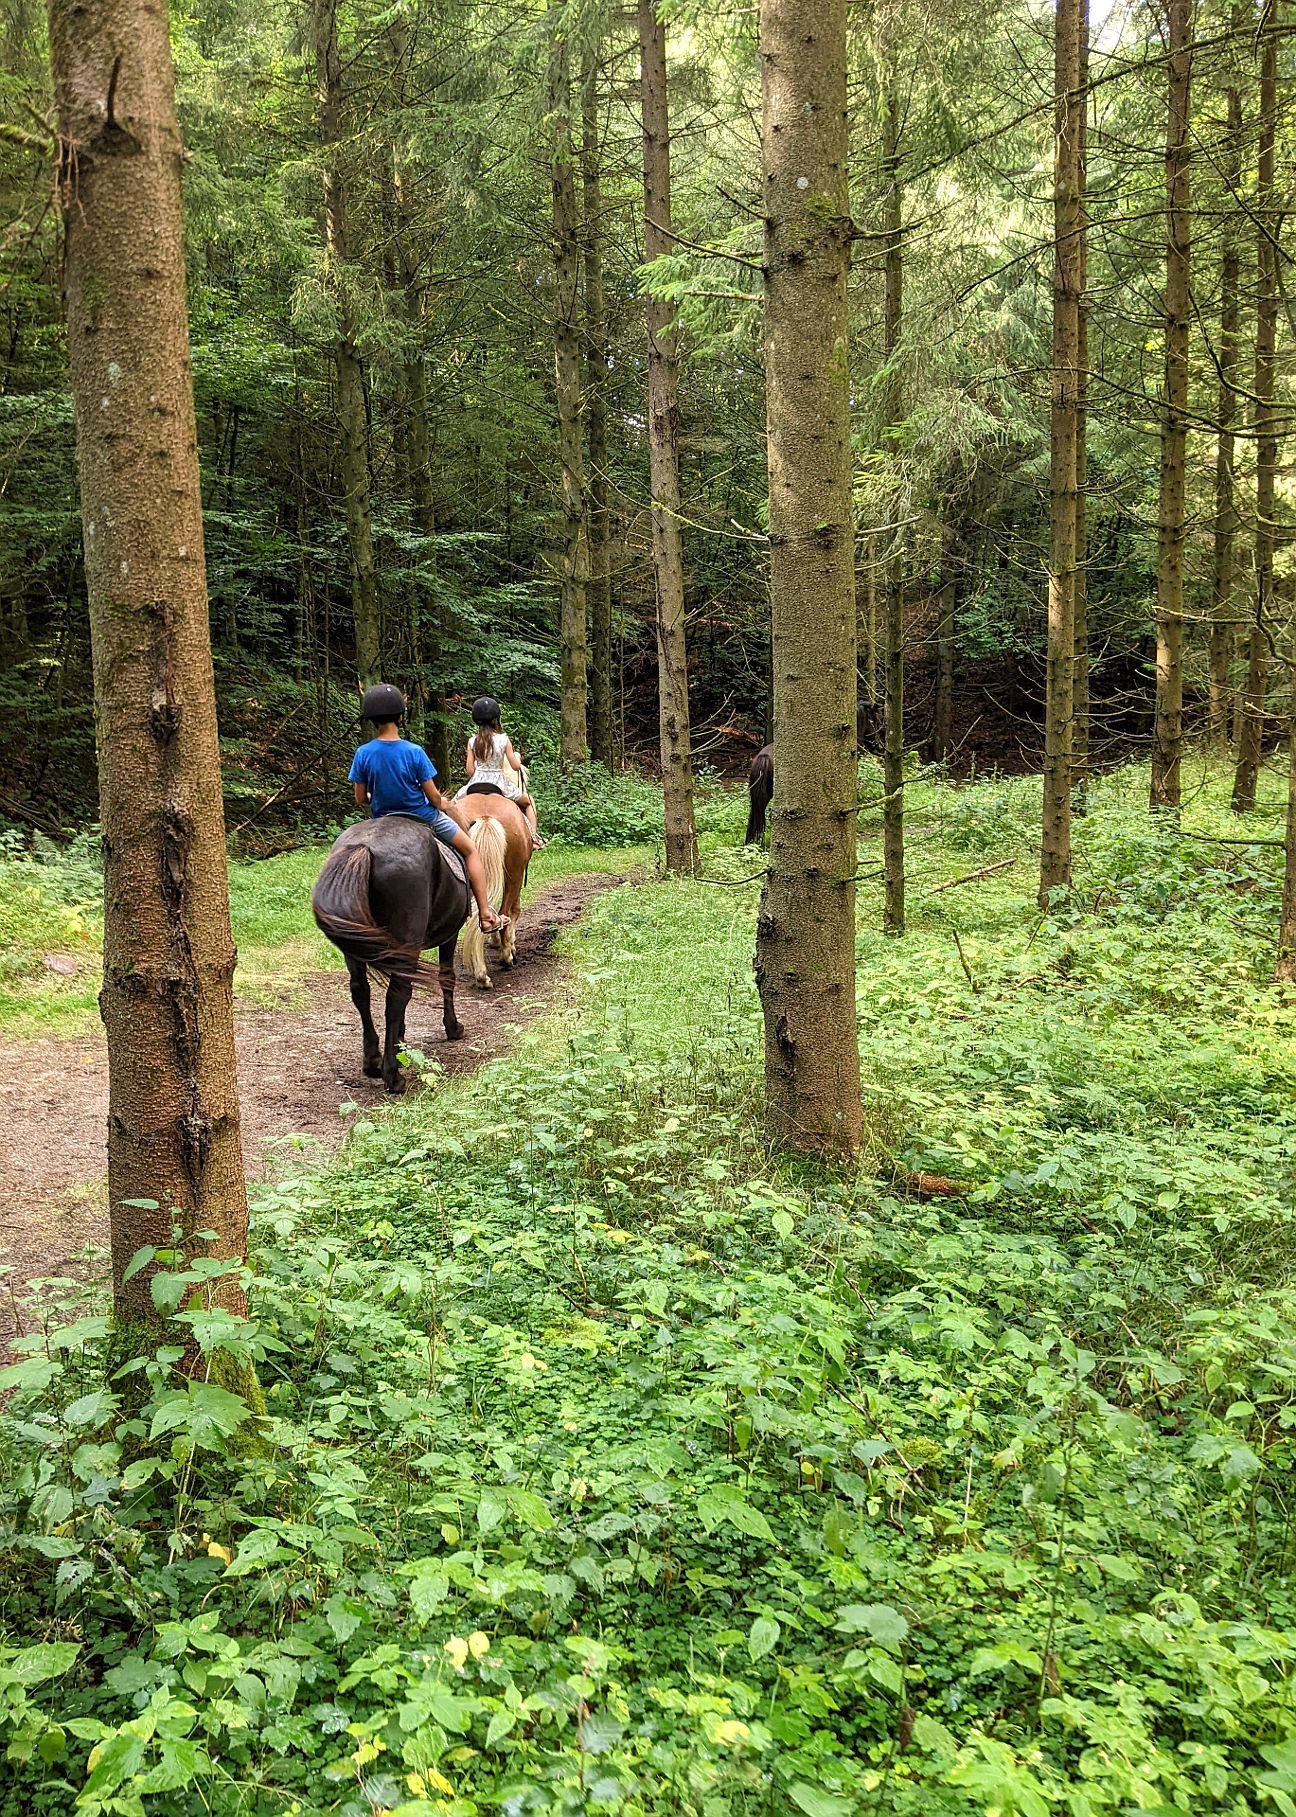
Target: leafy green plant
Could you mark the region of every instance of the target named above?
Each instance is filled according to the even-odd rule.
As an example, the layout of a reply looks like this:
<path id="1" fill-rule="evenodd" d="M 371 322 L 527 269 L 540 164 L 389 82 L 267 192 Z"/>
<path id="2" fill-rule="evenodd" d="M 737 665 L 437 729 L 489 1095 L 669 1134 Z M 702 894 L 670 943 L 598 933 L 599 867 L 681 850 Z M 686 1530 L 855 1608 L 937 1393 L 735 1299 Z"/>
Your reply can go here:
<path id="1" fill-rule="evenodd" d="M 498 1071 L 414 1099 L 359 1128 L 336 1165 L 263 1188 L 257 1203 L 247 1326 L 204 1306 L 206 1276 L 172 1256 L 159 1295 L 211 1361 L 205 1382 L 176 1375 L 176 1347 L 113 1366 L 106 1320 L 70 1302 L 6 1376 L 0 1429 L 0 1692 L 15 1712 L 0 1812 L 1283 1813 L 1296 1795 L 1290 1436 L 1296 1430 L 1295 1078 L 1288 1056 L 1296 1007 L 1260 979 L 1253 923 L 1224 888 L 1117 916 L 1083 884 L 1067 912 L 1043 918 L 1013 871 L 936 896 L 917 891 L 904 943 L 877 932 L 866 883 L 859 944 L 864 1093 L 871 1136 L 858 1170 L 781 1165 L 761 1140 L 759 1010 L 749 968 L 757 889 L 724 833 L 705 855 L 739 873 L 732 891 L 669 879 L 596 898 L 572 949 L 582 1002 L 538 1026 Z M 1163 860 L 1130 844 L 1121 789 L 1100 784 L 1084 852 L 1120 849 L 1135 897 Z M 937 876 L 966 864 L 956 805 L 923 782 L 916 865 Z M 216 1378 L 255 1357 L 265 1409 Z M 945 1173 L 963 1197 L 911 1196 L 915 1175 Z M 4 1690 L 29 1647 L 49 1674 Z"/>

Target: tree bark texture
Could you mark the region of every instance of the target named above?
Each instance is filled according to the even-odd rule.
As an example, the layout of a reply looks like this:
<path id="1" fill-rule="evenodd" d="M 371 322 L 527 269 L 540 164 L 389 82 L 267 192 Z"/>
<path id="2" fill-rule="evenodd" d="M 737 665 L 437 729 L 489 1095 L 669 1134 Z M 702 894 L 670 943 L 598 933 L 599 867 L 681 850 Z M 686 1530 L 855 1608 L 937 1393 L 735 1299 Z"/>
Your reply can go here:
<path id="1" fill-rule="evenodd" d="M 586 597 L 588 558 L 582 446 L 582 384 L 579 321 L 579 236 L 571 128 L 571 92 L 569 48 L 564 7 L 551 4 L 548 77 L 552 143 L 551 174 L 554 269 L 552 322 L 561 473 L 562 541 L 560 564 L 560 651 L 561 663 L 560 756 L 564 767 L 574 767 L 587 759 L 587 652 Z"/>
<path id="2" fill-rule="evenodd" d="M 877 572 L 875 538 L 867 534 L 863 541 L 863 587 L 861 609 L 857 610 L 860 692 L 862 697 L 871 703 L 877 701 L 878 671 Z"/>
<path id="3" fill-rule="evenodd" d="M 1220 283 L 1220 316 L 1217 353 L 1219 378 L 1212 577 L 1212 615 L 1209 649 L 1209 698 L 1208 737 L 1211 748 L 1222 754 L 1228 745 L 1229 669 L 1234 644 L 1233 597 L 1235 574 L 1235 543 L 1239 522 L 1235 491 L 1235 428 L 1237 417 L 1236 385 L 1238 376 L 1240 255 L 1236 229 L 1231 210 L 1223 220 Z M 1235 80 L 1226 93 L 1227 129 L 1222 162 L 1226 193 L 1234 197 L 1241 191 L 1242 113 L 1240 88 Z"/>
<path id="4" fill-rule="evenodd" d="M 1289 628 L 1288 649 L 1292 690 L 1287 737 L 1288 777 L 1284 848 L 1284 872 L 1275 971 L 1276 981 L 1296 982 L 1296 621 Z"/>
<path id="5" fill-rule="evenodd" d="M 94 668 L 105 886 L 104 981 L 100 1001 L 109 1054 L 108 1170 L 115 1312 L 120 1319 L 154 1319 L 147 1267 L 125 1282 L 126 1267 L 141 1246 L 168 1247 L 175 1213 L 193 1249 L 227 1259 L 245 1254 L 247 1209 L 240 1143 L 231 992 L 235 955 L 229 923 L 220 763 L 211 657 L 198 458 L 187 322 L 180 189 L 181 157 L 166 9 L 158 0 L 50 0 L 51 57 L 59 119 L 58 189 L 65 234 L 64 278 Z M 221 1303 L 245 1311 L 242 1292 L 225 1286 Z M 208 1228 L 217 1234 L 211 1245 L 191 1240 Z"/>
<path id="6" fill-rule="evenodd" d="M 932 762 L 946 762 L 951 751 L 954 682 L 955 678 L 955 632 L 961 562 L 961 524 L 952 499 L 947 505 L 942 525 L 942 544 L 932 733 L 929 743 L 929 754 Z"/>
<path id="7" fill-rule="evenodd" d="M 1088 377 L 1088 295 L 1087 130 L 1089 99 L 1089 0 L 1080 0 L 1077 10 L 1077 113 L 1079 176 L 1079 223 L 1076 367 L 1076 492 L 1073 621 L 1072 713 L 1070 748 L 1070 773 L 1072 785 L 1083 784 L 1090 765 L 1090 715 L 1088 605 L 1088 508 L 1087 415 Z"/>
<path id="8" fill-rule="evenodd" d="M 885 566 L 882 638 L 884 711 L 883 782 L 884 932 L 902 936 L 906 927 L 903 770 L 904 748 L 904 563 L 901 500 L 897 492 L 890 553 Z M 889 44 L 882 135 L 882 175 L 885 198 L 884 235 L 884 354 L 889 368 L 884 406 L 887 429 L 894 431 L 904 418 L 904 394 L 898 359 L 903 313 L 902 187 L 899 144 L 900 91 L 893 44 Z M 895 31 L 894 19 L 888 25 L 888 36 Z"/>
<path id="9" fill-rule="evenodd" d="M 693 873 L 698 865 L 694 814 L 678 458 L 677 360 L 674 333 L 676 305 L 649 296 L 644 300 L 648 345 L 648 417 L 652 506 L 652 535 L 658 662 L 660 750 L 664 793 L 664 836 L 666 869 Z M 638 0 L 642 94 L 645 214 L 644 252 L 647 263 L 672 251 L 668 96 L 664 28 L 652 0 Z"/>
<path id="10" fill-rule="evenodd" d="M 406 356 L 401 364 L 407 481 L 412 528 L 426 543 L 419 555 L 420 564 L 428 573 L 436 566 L 431 541 L 437 529 L 427 405 L 426 371 L 419 339 L 424 300 L 418 267 L 412 251 L 412 233 L 406 194 L 406 178 L 398 163 L 395 169 L 396 247 L 408 337 Z M 449 775 L 450 752 L 443 651 L 437 604 L 427 583 L 416 583 L 412 637 L 417 679 L 425 714 L 425 742 L 443 784 Z"/>
<path id="11" fill-rule="evenodd" d="M 1050 516 L 1041 860 L 1038 900 L 1047 909 L 1055 891 L 1069 889 L 1071 879 L 1071 775 L 1074 690 L 1079 401 L 1079 319 L 1083 274 L 1084 178 L 1082 141 L 1085 103 L 1080 81 L 1080 20 L 1083 0 L 1057 0 L 1055 19 L 1054 236 L 1050 442 Z"/>
<path id="12" fill-rule="evenodd" d="M 368 427 L 363 368 L 357 348 L 357 324 L 349 262 L 347 200 L 341 148 L 345 132 L 343 78 L 337 31 L 337 0 L 315 0 L 314 25 L 319 131 L 323 160 L 325 268 L 337 316 L 338 336 L 334 351 L 339 432 L 339 457 L 351 560 L 357 672 L 360 690 L 381 679 L 381 622 L 373 547 L 368 446 Z"/>
<path id="13" fill-rule="evenodd" d="M 1150 797 L 1152 808 L 1178 808 L 1180 801 L 1180 766 L 1183 732 L 1183 561 L 1185 530 L 1190 254 L 1190 107 L 1192 0 L 1165 0 L 1168 29 L 1168 104 L 1166 150 L 1166 266 L 1164 331 L 1165 398 L 1160 443 L 1160 497 L 1158 527 L 1156 695 Z"/>
<path id="14" fill-rule="evenodd" d="M 1273 630 L 1275 517 L 1275 485 L 1278 449 L 1275 407 L 1275 357 L 1278 311 L 1277 250 L 1278 216 L 1275 209 L 1274 171 L 1277 53 L 1274 15 L 1261 38 L 1257 178 L 1254 210 L 1257 234 L 1257 267 L 1255 364 L 1256 506 L 1254 620 L 1248 639 L 1247 676 L 1241 716 L 1232 808 L 1240 813 L 1254 809 L 1265 725 L 1269 643 Z"/>
<path id="15" fill-rule="evenodd" d="M 589 463 L 588 506 L 590 656 L 589 671 L 589 733 L 592 758 L 609 768 L 613 768 L 612 654 L 607 425 L 607 394 L 609 363 L 602 253 L 603 214 L 596 64 L 592 56 L 582 84 L 582 161 L 587 438 Z"/>
<path id="16" fill-rule="evenodd" d="M 760 11 L 765 229 L 764 280 L 775 769 L 770 861 L 758 919 L 756 969 L 765 1020 L 766 1131 L 774 1143 L 805 1152 L 855 1152 L 862 1136 L 855 987 L 856 753 L 856 645 L 846 289 L 851 229 L 847 188 L 846 0 L 822 0 L 811 13 L 797 0 L 762 0 Z"/>
<path id="17" fill-rule="evenodd" d="M 397 428 L 403 431 L 406 488 L 412 529 L 426 542 L 418 558 L 425 575 L 434 572 L 436 556 L 431 544 L 437 528 L 428 415 L 426 371 L 421 340 L 429 285 L 420 252 L 412 175 L 398 137 L 392 146 L 393 253 L 405 324 L 405 342 L 396 368 L 403 383 L 395 413 Z M 449 775 L 451 753 L 446 708 L 447 691 L 440 605 L 431 583 L 417 578 L 410 591 L 410 641 L 422 739 L 444 784 Z M 402 109 L 407 103 L 406 84 L 412 38 L 410 20 L 402 14 L 387 28 L 393 101 Z"/>

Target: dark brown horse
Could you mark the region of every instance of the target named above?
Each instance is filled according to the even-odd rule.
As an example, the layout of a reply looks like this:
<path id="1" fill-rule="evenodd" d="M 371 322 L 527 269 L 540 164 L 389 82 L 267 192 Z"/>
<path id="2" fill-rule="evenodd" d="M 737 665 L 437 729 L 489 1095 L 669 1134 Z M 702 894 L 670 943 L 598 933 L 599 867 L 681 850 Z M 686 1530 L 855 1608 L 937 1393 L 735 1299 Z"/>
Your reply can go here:
<path id="1" fill-rule="evenodd" d="M 388 1093 L 403 1093 L 406 1083 L 399 1063 L 407 1007 L 415 984 L 441 985 L 445 1036 L 456 1041 L 465 1033 L 455 1014 L 454 948 L 470 907 L 470 893 L 460 860 L 434 836 L 431 826 L 413 816 L 389 815 L 352 825 L 336 841 L 317 880 L 311 901 L 319 929 L 345 956 L 352 996 L 363 1029 L 363 1070 L 367 1077 L 382 1077 Z M 371 1013 L 370 968 L 387 978 L 385 1038 L 381 1051 Z M 420 958 L 423 950 L 437 947 L 439 965 L 436 972 Z"/>
<path id="2" fill-rule="evenodd" d="M 744 844 L 758 843 L 765 831 L 768 811 L 774 791 L 774 748 L 771 743 L 761 748 L 751 763 L 748 783 L 750 803 L 749 815 Z M 884 709 L 882 703 L 857 700 L 857 744 L 860 751 L 878 752 L 881 747 Z"/>

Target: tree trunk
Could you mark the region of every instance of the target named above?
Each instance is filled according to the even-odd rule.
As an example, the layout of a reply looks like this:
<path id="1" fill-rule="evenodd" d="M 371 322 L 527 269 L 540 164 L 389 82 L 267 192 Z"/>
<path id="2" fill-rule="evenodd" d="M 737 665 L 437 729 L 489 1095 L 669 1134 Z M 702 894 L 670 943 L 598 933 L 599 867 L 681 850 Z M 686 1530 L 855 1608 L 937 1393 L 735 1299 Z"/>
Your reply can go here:
<path id="1" fill-rule="evenodd" d="M 408 431 L 407 439 L 411 516 L 414 530 L 428 542 L 420 556 L 425 568 L 435 568 L 435 554 L 430 545 L 437 528 L 427 420 L 426 373 L 421 353 L 417 353 L 404 367 Z M 444 786 L 450 775 L 451 751 L 446 709 L 445 662 L 436 605 L 427 588 L 421 588 L 414 646 L 424 696 L 426 745 Z"/>
<path id="2" fill-rule="evenodd" d="M 883 757 L 884 932 L 903 936 L 906 923 L 905 889 L 903 768 L 904 748 L 904 564 L 900 496 L 896 494 L 891 553 L 885 566 L 883 622 L 883 683 L 885 711 Z M 903 199 L 899 152 L 900 93 L 894 45 L 889 45 L 882 138 L 882 175 L 885 194 L 884 261 L 884 356 L 889 365 L 884 415 L 888 432 L 894 433 L 905 415 L 902 383 L 897 360 L 903 313 L 902 215 Z"/>
<path id="3" fill-rule="evenodd" d="M 314 667 L 314 581 L 311 553 L 310 521 L 305 468 L 305 451 L 299 427 L 295 439 L 295 457 L 293 470 L 296 514 L 298 573 L 294 676 L 298 683 L 305 681 L 308 643 L 310 648 L 312 672 Z"/>
<path id="4" fill-rule="evenodd" d="M 1276 237 L 1279 228 L 1274 199 L 1274 167 L 1277 45 L 1275 10 L 1262 36 L 1259 102 L 1259 129 L 1255 215 L 1257 227 L 1257 294 L 1254 402 L 1256 453 L 1255 618 L 1248 640 L 1248 669 L 1232 801 L 1233 811 L 1249 811 L 1255 804 L 1264 733 L 1268 666 L 1268 638 L 1273 629 L 1275 484 L 1278 449 L 1274 406 L 1275 358 L 1278 305 Z"/>
<path id="5" fill-rule="evenodd" d="M 224 494 L 224 506 L 227 517 L 232 514 L 234 506 L 234 484 L 236 467 L 238 436 L 241 412 L 238 404 L 230 404 L 228 417 L 229 423 Z M 226 628 L 229 653 L 236 663 L 240 657 L 240 648 L 237 593 L 231 585 L 228 601 Z"/>
<path id="6" fill-rule="evenodd" d="M 1182 724 L 1183 560 L 1185 525 L 1190 253 L 1190 172 L 1189 113 L 1191 66 L 1192 0 L 1167 0 L 1169 64 L 1166 164 L 1165 402 L 1161 433 L 1158 541 L 1156 694 L 1150 798 L 1152 808 L 1179 807 Z"/>
<path id="7" fill-rule="evenodd" d="M 1212 616 L 1209 650 L 1209 701 L 1208 738 L 1211 748 L 1222 755 L 1228 744 L 1229 673 L 1234 640 L 1233 618 L 1234 546 L 1239 521 L 1235 493 L 1235 428 L 1237 413 L 1240 260 L 1235 211 L 1241 183 L 1242 127 L 1241 93 L 1236 81 L 1227 90 L 1227 131 L 1222 162 L 1227 201 L 1223 231 L 1218 367 L 1219 373 L 1212 592 Z"/>
<path id="8" fill-rule="evenodd" d="M 692 873 L 698 864 L 694 816 L 677 441 L 678 424 L 676 347 L 674 338 L 675 306 L 649 296 L 644 300 L 648 343 L 649 439 L 652 498 L 652 541 L 656 599 L 660 744 L 664 797 L 664 836 L 666 869 Z M 645 212 L 644 255 L 647 263 L 672 251 L 668 101 L 666 81 L 665 32 L 652 0 L 638 0 L 642 93 Z"/>
<path id="9" fill-rule="evenodd" d="M 588 565 L 581 431 L 582 383 L 578 320 L 579 244 L 571 138 L 570 62 L 564 6 L 550 2 L 549 95 L 552 134 L 552 227 L 554 247 L 553 327 L 563 518 L 560 601 L 561 699 L 561 761 L 566 768 L 587 760 L 587 671 L 586 592 Z"/>
<path id="10" fill-rule="evenodd" d="M 589 732 L 592 758 L 609 768 L 613 766 L 611 595 L 608 490 L 607 417 L 608 350 L 602 256 L 601 152 L 597 106 L 597 63 L 592 55 L 583 80 L 582 131 L 582 174 L 584 229 L 584 291 L 587 388 L 586 407 L 589 466 L 589 518 L 590 709 Z"/>
<path id="11" fill-rule="evenodd" d="M 1291 691 L 1288 719 L 1288 764 L 1287 797 L 1284 849 L 1284 875 L 1279 924 L 1275 978 L 1281 982 L 1296 982 L 1296 614 L 1288 624 L 1288 680 Z"/>
<path id="12" fill-rule="evenodd" d="M 1041 857 L 1038 898 L 1041 908 L 1048 908 L 1055 892 L 1068 890 L 1071 879 L 1071 743 L 1075 669 L 1079 371 L 1079 314 L 1083 280 L 1084 182 L 1082 151 L 1084 100 L 1080 82 L 1080 40 L 1083 0 L 1056 0 L 1055 29 L 1054 269 L 1053 277 L 1048 608 Z"/>
<path id="13" fill-rule="evenodd" d="M 339 431 L 339 458 L 351 560 L 357 672 L 360 690 L 381 679 L 381 626 L 372 537 L 367 415 L 362 364 L 356 346 L 357 325 L 348 269 L 347 199 L 340 149 L 343 138 L 343 79 L 337 32 L 337 0 L 315 0 L 314 24 L 319 130 L 324 162 L 324 237 L 327 274 L 337 318 L 338 336 L 334 350 Z"/>
<path id="14" fill-rule="evenodd" d="M 959 577 L 961 566 L 961 540 L 960 525 L 954 504 L 950 500 L 942 526 L 942 545 L 939 619 L 936 643 L 936 665 L 932 732 L 929 744 L 929 754 L 932 762 L 943 763 L 949 758 L 952 742 L 952 719 L 955 657 L 955 619 L 959 590 Z"/>
<path id="15" fill-rule="evenodd" d="M 435 569 L 435 553 L 431 541 L 437 530 L 427 406 L 426 372 L 420 338 L 424 301 L 424 282 L 415 250 L 406 172 L 398 155 L 393 161 L 394 245 L 408 337 L 400 370 L 403 378 L 403 411 L 398 413 L 403 427 L 406 474 L 412 528 L 425 541 L 418 558 L 426 572 Z M 449 780 L 451 755 L 446 706 L 445 663 L 437 603 L 428 583 L 419 581 L 413 589 L 411 639 L 418 690 L 424 715 L 424 740 L 443 788 Z M 398 73 L 406 64 L 408 28 L 402 20 L 394 29 L 393 62 Z"/>
<path id="16" fill-rule="evenodd" d="M 1087 467 L 1088 317 L 1087 280 L 1087 128 L 1089 93 L 1089 0 L 1080 0 L 1077 10 L 1077 109 L 1079 226 L 1076 325 L 1076 483 L 1071 742 L 1070 747 L 1070 776 L 1072 785 L 1080 785 L 1082 794 L 1090 763 L 1089 640 L 1088 636 Z"/>
<path id="17" fill-rule="evenodd" d="M 170 1246 L 174 1208 L 190 1251 L 236 1259 L 246 1252 L 247 1208 L 240 1144 L 231 991 L 235 954 L 230 933 L 221 778 L 208 619 L 199 470 L 187 324 L 180 188 L 181 151 L 165 8 L 118 0 L 87 8 L 76 0 L 50 0 L 51 59 L 59 114 L 59 194 L 65 233 L 64 277 L 94 667 L 105 883 L 104 982 L 100 1001 L 109 1054 L 108 1168 L 114 1303 L 119 1320 L 154 1320 L 148 1267 L 125 1281 L 126 1268 L 139 1248 Z M 242 1313 L 244 1293 L 225 1282 L 220 1303 Z"/>
<path id="18" fill-rule="evenodd" d="M 847 304 L 850 225 L 847 187 L 846 0 L 820 0 L 811 20 L 800 0 L 760 0 L 765 227 L 764 285 L 774 705 L 775 790 L 769 867 L 758 919 L 756 969 L 765 1021 L 766 1129 L 773 1142 L 805 1152 L 856 1152 L 861 1134 L 855 983 L 856 659 Z"/>
<path id="19" fill-rule="evenodd" d="M 878 637 L 877 608 L 877 577 L 875 538 L 866 534 L 863 545 L 864 562 L 863 609 L 858 615 L 858 639 L 860 646 L 860 691 L 863 698 L 872 703 L 877 701 Z"/>

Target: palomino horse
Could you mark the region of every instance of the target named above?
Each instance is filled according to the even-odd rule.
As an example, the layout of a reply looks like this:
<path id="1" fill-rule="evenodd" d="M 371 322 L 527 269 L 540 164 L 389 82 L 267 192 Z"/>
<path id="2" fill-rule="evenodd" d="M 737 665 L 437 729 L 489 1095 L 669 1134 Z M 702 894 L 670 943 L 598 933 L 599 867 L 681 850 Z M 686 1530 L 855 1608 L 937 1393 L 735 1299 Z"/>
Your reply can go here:
<path id="1" fill-rule="evenodd" d="M 351 825 L 336 841 L 317 880 L 311 901 L 318 927 L 346 958 L 351 996 L 362 1022 L 365 1076 L 382 1077 L 388 1093 L 403 1093 L 407 1085 L 398 1060 L 404 1037 L 406 1010 L 415 984 L 441 985 L 445 1036 L 456 1041 L 465 1033 L 455 1014 L 454 951 L 472 899 L 460 859 L 436 838 L 429 824 L 412 816 L 389 815 Z M 381 1049 L 371 1014 L 370 968 L 387 977 L 385 1041 Z M 421 961 L 422 950 L 438 948 L 438 971 Z"/>
<path id="2" fill-rule="evenodd" d="M 502 964 L 509 969 L 515 964 L 515 936 L 522 892 L 532 851 L 530 826 L 518 805 L 502 794 L 470 791 L 457 803 L 462 817 L 469 822 L 469 834 L 478 848 L 486 876 L 488 901 L 505 919 L 499 937 Z M 485 960 L 485 941 L 474 905 L 464 932 L 461 950 L 464 967 L 480 989 L 492 988 Z"/>
<path id="3" fill-rule="evenodd" d="M 766 828 L 766 818 L 774 790 L 774 745 L 766 744 L 753 759 L 749 771 L 749 816 L 744 843 L 749 845 L 759 842 Z M 883 727 L 883 709 L 881 704 L 857 700 L 857 750 L 879 751 Z"/>

